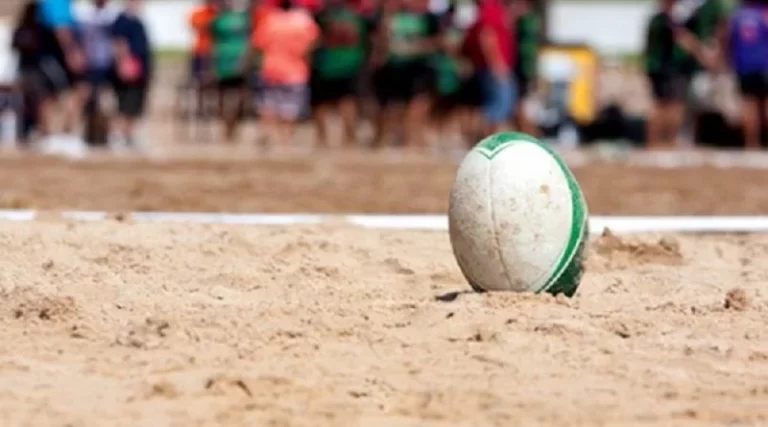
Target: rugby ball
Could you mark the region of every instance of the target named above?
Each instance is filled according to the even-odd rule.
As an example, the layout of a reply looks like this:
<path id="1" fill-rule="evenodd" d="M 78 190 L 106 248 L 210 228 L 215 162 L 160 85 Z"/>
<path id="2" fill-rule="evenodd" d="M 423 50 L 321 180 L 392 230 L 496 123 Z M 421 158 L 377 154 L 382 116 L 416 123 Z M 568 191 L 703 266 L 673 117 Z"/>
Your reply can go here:
<path id="1" fill-rule="evenodd" d="M 510 291 L 574 295 L 581 279 L 584 246 L 588 235 L 588 211 L 580 186 L 561 158 L 547 145 L 526 134 L 511 132 L 505 132 L 492 135 L 482 140 L 465 156 L 458 170 L 450 196 L 449 217 L 449 234 L 454 255 L 460 268 L 470 285 L 477 291 Z"/>

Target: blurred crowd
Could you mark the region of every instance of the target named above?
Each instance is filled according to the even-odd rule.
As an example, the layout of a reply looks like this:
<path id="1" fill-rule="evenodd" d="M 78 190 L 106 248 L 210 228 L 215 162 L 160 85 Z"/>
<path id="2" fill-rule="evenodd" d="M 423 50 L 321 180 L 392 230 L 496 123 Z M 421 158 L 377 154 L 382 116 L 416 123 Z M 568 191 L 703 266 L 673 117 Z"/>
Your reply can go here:
<path id="1" fill-rule="evenodd" d="M 258 142 L 265 146 L 290 145 L 299 123 L 309 116 L 314 124 L 315 146 L 354 145 L 363 142 L 376 148 L 397 144 L 420 151 L 430 139 L 458 138 L 458 144 L 471 144 L 481 136 L 504 129 L 516 129 L 538 136 L 542 130 L 520 107 L 539 81 L 540 49 L 543 45 L 542 19 L 533 0 L 478 0 L 467 2 L 409 0 L 200 0 L 187 20 L 195 38 L 190 54 L 189 73 L 199 112 L 213 98 L 222 128 L 221 141 L 238 141 L 246 110 L 257 111 Z M 143 145 L 135 127 L 144 114 L 153 77 L 153 49 L 141 18 L 142 0 L 124 0 L 119 8 L 108 0 L 93 0 L 82 13 L 74 14 L 72 0 L 30 0 L 19 18 L 12 45 L 19 55 L 20 83 L 24 97 L 23 139 L 54 143 L 59 140 L 88 145 L 98 140 L 115 149 L 139 148 Z M 658 0 L 658 10 L 649 20 L 643 62 L 654 102 L 643 133 L 650 147 L 665 147 L 685 139 L 684 123 L 697 113 L 687 103 L 692 84 L 702 73 L 736 75 L 741 95 L 741 138 L 747 147 L 759 147 L 766 116 L 764 101 L 768 93 L 768 6 L 758 1 L 742 1 L 732 11 L 720 0 Z M 372 141 L 359 141 L 362 100 L 374 99 Z M 103 90 L 113 91 L 117 106 L 108 118 L 100 101 Z M 341 137 L 331 136 L 330 127 L 341 130 Z M 560 121 L 567 122 L 567 110 Z"/>
<path id="2" fill-rule="evenodd" d="M 110 117 L 108 133 L 111 146 L 116 149 L 138 146 L 136 126 L 145 109 L 148 89 L 152 76 L 152 47 L 145 27 L 140 18 L 141 0 L 126 0 L 122 9 L 108 7 L 109 0 L 94 0 L 85 13 L 76 17 L 71 0 L 31 0 L 24 6 L 13 34 L 12 45 L 18 56 L 19 71 L 18 75 L 23 101 L 21 141 L 26 143 L 33 138 L 45 148 L 66 147 L 85 150 L 86 140 L 98 132 L 90 126 L 106 125 L 107 120 L 97 120 L 103 113 L 100 92 L 108 87 L 114 91 L 117 106 L 114 116 Z"/>
<path id="3" fill-rule="evenodd" d="M 535 73 L 540 30 L 531 0 L 482 0 L 471 22 L 459 15 L 455 4 L 445 2 L 442 7 L 426 0 L 385 0 L 376 3 L 359 0 L 326 0 L 322 3 L 296 0 L 252 1 L 240 7 L 233 0 L 206 0 L 189 18 L 196 35 L 192 72 L 202 98 L 211 88 L 220 94 L 225 140 L 236 138 L 242 103 L 255 102 L 260 122 L 262 144 L 276 144 L 291 141 L 297 123 L 308 110 L 313 118 L 317 146 L 329 146 L 329 121 L 333 115 L 341 118 L 342 138 L 333 138 L 341 145 L 357 144 L 358 140 L 361 98 L 368 94 L 377 101 L 372 146 L 384 146 L 401 140 L 406 148 L 422 149 L 430 131 L 462 136 L 468 140 L 500 129 L 516 119 L 515 108 Z"/>
<path id="4" fill-rule="evenodd" d="M 267 146 L 291 143 L 298 122 L 311 115 L 315 126 L 316 146 L 329 146 L 329 119 L 338 115 L 342 124 L 341 145 L 357 144 L 362 94 L 377 101 L 373 146 L 403 142 L 407 148 L 422 149 L 430 131 L 441 132 L 446 129 L 469 140 L 511 125 L 525 129 L 527 124 L 514 113 L 519 99 L 525 95 L 535 73 L 540 27 L 529 0 L 482 0 L 470 21 L 457 15 L 455 5 L 447 3 L 436 13 L 427 0 L 385 0 L 379 3 L 362 0 L 327 0 L 322 3 L 305 0 L 203 0 L 188 18 L 195 37 L 189 68 L 201 108 L 207 99 L 218 99 L 218 116 L 223 126 L 222 140 L 235 141 L 247 107 L 255 106 L 258 116 L 259 142 Z M 153 73 L 152 48 L 140 18 L 141 0 L 129 0 L 122 11 L 106 0 L 93 0 L 91 7 L 75 16 L 71 0 L 36 0 L 28 3 L 14 35 L 14 48 L 21 54 L 21 83 L 26 100 L 25 129 L 35 129 L 35 140 L 83 140 L 75 130 L 78 123 L 109 123 L 107 145 L 120 148 L 141 146 L 133 127 L 143 113 Z M 106 120 L 91 120 L 100 117 L 99 94 L 104 88 L 113 89 L 117 100 L 116 116 Z M 57 108 L 65 112 L 58 128 L 51 118 Z"/>
<path id="5" fill-rule="evenodd" d="M 650 84 L 654 105 L 648 116 L 647 139 L 650 147 L 665 147 L 675 142 L 686 145 L 692 144 L 691 134 L 681 131 L 685 123 L 696 119 L 696 109 L 689 100 L 693 84 L 724 76 L 735 80 L 740 103 L 738 124 L 729 130 L 727 126 L 709 127 L 722 138 L 739 139 L 746 148 L 758 149 L 764 139 L 767 113 L 765 101 L 768 94 L 768 3 L 763 0 L 743 0 L 732 6 L 720 0 L 658 0 L 658 11 L 649 19 L 644 57 L 645 69 Z M 726 103 L 723 95 L 714 102 Z M 721 117 L 709 116 L 711 123 Z"/>

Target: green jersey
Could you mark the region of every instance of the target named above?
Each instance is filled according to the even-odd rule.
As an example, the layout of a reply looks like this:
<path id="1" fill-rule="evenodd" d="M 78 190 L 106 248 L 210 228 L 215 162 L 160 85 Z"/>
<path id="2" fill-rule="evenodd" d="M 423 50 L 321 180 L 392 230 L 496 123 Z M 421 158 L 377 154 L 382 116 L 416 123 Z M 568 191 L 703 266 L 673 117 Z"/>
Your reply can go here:
<path id="1" fill-rule="evenodd" d="M 440 95 L 450 95 L 455 93 L 459 90 L 461 83 L 460 60 L 447 52 L 441 52 L 435 55 L 434 68 L 436 72 L 436 89 Z M 464 35 L 461 30 L 455 29 L 451 29 L 446 32 L 446 43 L 450 44 L 453 50 L 458 50 Z"/>
<path id="2" fill-rule="evenodd" d="M 707 44 L 714 42 L 718 32 L 718 28 L 726 23 L 728 11 L 726 6 L 722 0 L 705 0 L 702 4 L 685 23 L 685 27 L 690 31 L 701 41 Z M 685 73 L 695 73 L 703 68 L 694 57 L 685 51 L 683 64 Z"/>
<path id="3" fill-rule="evenodd" d="M 411 63 L 415 61 L 428 60 L 434 52 L 428 53 L 413 49 L 414 46 L 418 46 L 424 41 L 438 35 L 440 31 L 440 27 L 438 19 L 435 15 L 428 13 L 417 13 L 405 11 L 397 12 L 391 19 L 389 31 L 390 37 L 388 62 L 391 64 L 400 64 Z"/>
<path id="4" fill-rule="evenodd" d="M 224 79 L 242 77 L 244 61 L 250 47 L 250 22 L 247 14 L 243 12 L 231 11 L 223 11 L 213 21 L 210 27 L 213 44 L 213 59 L 214 71 L 217 78 Z"/>
<path id="5" fill-rule="evenodd" d="M 722 0 L 705 0 L 701 7 L 697 10 L 689 21 L 689 27 L 699 39 L 707 43 L 712 41 L 716 35 L 719 26 L 725 23 L 728 12 L 726 7 Z"/>
<path id="6" fill-rule="evenodd" d="M 341 6 L 328 8 L 319 13 L 315 18 L 321 31 L 322 37 L 322 42 L 319 48 L 315 51 L 313 63 L 314 72 L 325 78 L 349 78 L 357 76 L 365 64 L 368 48 L 371 27 L 370 23 L 354 10 L 347 7 Z"/>
<path id="7" fill-rule="evenodd" d="M 534 79 L 536 75 L 538 58 L 538 53 L 540 40 L 540 22 L 538 16 L 533 12 L 529 12 L 520 16 L 517 22 L 518 58 L 516 63 L 518 75 L 527 79 Z"/>
<path id="8" fill-rule="evenodd" d="M 681 73 L 685 71 L 687 61 L 688 57 L 685 51 L 676 43 L 672 29 L 673 24 L 668 14 L 661 12 L 652 16 L 649 22 L 645 50 L 645 62 L 646 72 L 650 74 L 669 73 Z"/>

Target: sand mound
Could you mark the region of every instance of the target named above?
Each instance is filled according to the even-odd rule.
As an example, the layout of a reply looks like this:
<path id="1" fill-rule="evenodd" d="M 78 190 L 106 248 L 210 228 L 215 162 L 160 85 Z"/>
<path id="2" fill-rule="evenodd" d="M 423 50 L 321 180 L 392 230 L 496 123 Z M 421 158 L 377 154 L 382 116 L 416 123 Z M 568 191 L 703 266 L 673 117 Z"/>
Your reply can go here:
<path id="1" fill-rule="evenodd" d="M 593 247 L 596 252 L 609 264 L 610 268 L 625 268 L 633 265 L 644 264 L 680 265 L 685 261 L 679 243 L 675 237 L 667 236 L 660 237 L 650 240 L 648 236 L 639 237 L 631 236 L 617 236 L 609 229 L 605 229 L 601 236 L 595 241 Z"/>

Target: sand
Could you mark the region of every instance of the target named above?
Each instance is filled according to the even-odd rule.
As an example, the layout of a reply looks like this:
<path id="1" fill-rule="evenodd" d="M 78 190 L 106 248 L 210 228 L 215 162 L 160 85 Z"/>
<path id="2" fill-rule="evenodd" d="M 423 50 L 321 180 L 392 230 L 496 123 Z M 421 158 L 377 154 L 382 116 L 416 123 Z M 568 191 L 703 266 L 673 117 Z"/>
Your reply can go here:
<path id="1" fill-rule="evenodd" d="M 197 157 L 181 158 L 177 156 L 151 160 L 100 158 L 79 162 L 29 156 L 0 158 L 0 209 L 30 208 L 123 211 L 204 211 L 302 213 L 445 213 L 457 162 L 445 159 L 407 159 L 367 153 L 353 155 L 323 154 L 285 158 L 260 158 L 252 153 L 240 159 Z M 574 171 L 582 186 L 592 213 L 598 215 L 759 214 L 768 213 L 768 194 L 765 190 L 768 179 L 768 158 L 763 167 L 739 167 L 725 168 L 703 165 L 670 169 L 613 161 L 596 161 L 574 166 Z M 186 152 L 195 151 L 187 145 Z"/>
<path id="2" fill-rule="evenodd" d="M 372 231 L 348 227 L 266 227 L 146 224 L 113 221 L 82 223 L 51 221 L 0 224 L 0 355 L 0 417 L 5 425 L 88 426 L 149 425 L 153 426 L 280 425 L 446 426 L 451 425 L 649 426 L 764 425 L 768 424 L 768 304 L 765 291 L 768 236 L 604 236 L 589 245 L 587 269 L 579 294 L 573 299 L 511 293 L 481 294 L 471 293 L 455 264 L 445 232 Z"/>

